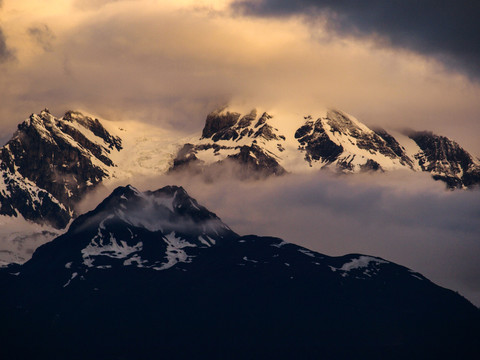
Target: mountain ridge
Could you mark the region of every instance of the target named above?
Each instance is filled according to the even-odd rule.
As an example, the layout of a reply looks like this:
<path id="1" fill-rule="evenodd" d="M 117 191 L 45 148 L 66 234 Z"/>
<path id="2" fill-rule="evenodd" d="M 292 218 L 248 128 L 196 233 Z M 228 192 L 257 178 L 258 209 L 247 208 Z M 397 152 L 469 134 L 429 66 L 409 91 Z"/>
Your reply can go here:
<path id="1" fill-rule="evenodd" d="M 324 169 L 341 173 L 379 172 L 399 170 L 430 173 L 435 180 L 443 181 L 449 189 L 478 187 L 480 183 L 480 161 L 472 156 L 455 142 L 432 133 L 410 131 L 407 135 L 412 144 L 404 144 L 405 139 L 398 140 L 385 130 L 367 127 L 355 118 L 339 110 L 327 110 L 319 114 L 294 117 L 255 109 L 242 113 L 224 106 L 207 115 L 203 132 L 187 141 L 176 138 L 167 132 L 154 133 L 152 125 L 137 133 L 132 128 L 126 131 L 119 122 L 101 121 L 95 117 L 75 111 L 67 111 L 63 117 L 56 118 L 46 109 L 38 114 L 33 114 L 19 126 L 12 139 L 0 149 L 0 215 L 19 217 L 62 230 L 76 215 L 76 205 L 90 191 L 105 182 L 128 181 L 139 173 L 148 177 L 185 170 L 207 175 L 210 182 L 214 181 L 217 174 L 224 174 L 223 165 L 232 165 L 231 175 L 241 179 L 262 178 L 290 173 L 307 173 Z"/>
<path id="2" fill-rule="evenodd" d="M 326 169 L 341 173 L 356 173 L 368 171 L 379 171 L 404 170 L 430 172 L 433 179 L 444 181 L 449 189 L 478 187 L 480 183 L 480 160 L 476 159 L 454 142 L 443 136 L 439 136 L 423 131 L 410 131 L 405 134 L 413 141 L 415 149 L 407 151 L 407 146 L 383 129 L 377 128 L 369 128 L 350 115 L 334 109 L 327 110 L 315 116 L 307 115 L 302 117 L 277 119 L 276 115 L 255 109 L 245 112 L 239 112 L 226 106 L 214 111 L 208 115 L 201 137 L 185 144 L 174 159 L 171 171 L 180 170 L 189 166 L 198 173 L 222 163 L 234 163 L 253 170 L 253 178 L 256 174 L 267 175 L 281 175 L 288 172 L 299 173 Z"/>

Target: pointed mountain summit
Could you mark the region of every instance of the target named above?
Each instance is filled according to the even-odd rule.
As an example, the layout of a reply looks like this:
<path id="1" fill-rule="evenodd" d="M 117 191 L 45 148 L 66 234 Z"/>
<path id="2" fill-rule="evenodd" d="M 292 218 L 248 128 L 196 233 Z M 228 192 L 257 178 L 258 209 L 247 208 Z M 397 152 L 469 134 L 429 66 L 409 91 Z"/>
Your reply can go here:
<path id="1" fill-rule="evenodd" d="M 101 182 L 109 173 L 109 169 L 115 165 L 109 157 L 110 153 L 122 150 L 121 139 L 110 135 L 98 120 L 72 111 L 67 112 L 62 118 L 56 118 L 46 109 L 38 114 L 33 114 L 20 125 L 10 141 L 0 149 L 0 215 L 21 216 L 28 220 L 51 225 L 57 228 L 64 228 L 75 214 L 75 204 L 82 199 L 86 192 Z"/>
<path id="2" fill-rule="evenodd" d="M 153 192 L 141 192 L 130 185 L 116 189 L 95 209 L 77 218 L 70 227 L 67 233 L 38 249 L 30 262 L 24 268 L 52 267 L 54 263 L 60 261 L 56 266 L 59 273 L 68 269 L 72 280 L 80 274 L 84 275 L 93 268 L 104 269 L 120 266 L 127 266 L 160 270 L 168 269 L 179 263 L 189 263 L 202 249 L 210 247 L 227 239 L 239 237 L 223 223 L 216 215 L 197 203 L 195 199 L 191 198 L 182 187 L 168 186 Z"/>
<path id="3" fill-rule="evenodd" d="M 29 262 L 0 269 L 0 306 L 2 355 L 6 359 L 99 358 L 150 358 L 158 355 L 178 357 L 223 358 L 313 358 L 323 357 L 340 359 L 401 358 L 423 359 L 427 358 L 466 357 L 478 351 L 480 314 L 478 309 L 458 294 L 435 285 L 420 274 L 381 258 L 358 254 L 330 257 L 284 241 L 279 238 L 237 235 L 214 214 L 199 204 L 180 187 L 170 186 L 151 192 L 141 192 L 130 186 L 118 188 L 95 209 L 77 218 L 65 234 L 39 248 Z"/>
<path id="4" fill-rule="evenodd" d="M 273 117 L 266 112 L 259 115 L 255 109 L 243 116 L 237 112 L 231 112 L 226 108 L 222 108 L 211 113 L 207 116 L 202 135 L 197 144 L 187 143 L 181 148 L 173 162 L 171 171 L 188 168 L 198 171 L 203 171 L 202 167 L 209 167 L 214 168 L 221 164 L 240 165 L 236 172 L 240 178 L 263 177 L 271 175 L 281 175 L 287 173 L 281 163 L 281 159 L 277 154 L 283 150 L 282 144 L 286 137 L 279 133 L 277 128 L 272 127 L 269 121 Z"/>

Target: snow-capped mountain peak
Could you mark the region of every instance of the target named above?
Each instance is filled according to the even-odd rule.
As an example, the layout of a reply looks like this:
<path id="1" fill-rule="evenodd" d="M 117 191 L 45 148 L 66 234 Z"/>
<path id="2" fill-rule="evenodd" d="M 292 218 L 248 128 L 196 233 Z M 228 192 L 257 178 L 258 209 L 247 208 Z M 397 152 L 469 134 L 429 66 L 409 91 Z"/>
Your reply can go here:
<path id="1" fill-rule="evenodd" d="M 63 118 L 56 118 L 46 109 L 37 114 L 33 114 L 19 126 L 12 138 L 0 151 L 0 169 L 1 173 L 0 184 L 0 214 L 5 215 L 22 216 L 26 219 L 53 225 L 58 228 L 64 228 L 74 215 L 75 205 L 89 189 L 93 188 L 109 175 L 110 171 L 115 165 L 110 158 L 110 153 L 122 150 L 122 140 L 110 134 L 98 120 L 72 111 L 67 112 Z"/>
<path id="2" fill-rule="evenodd" d="M 301 151 L 305 152 L 305 159 L 312 167 L 319 163 L 323 167 L 334 167 L 338 170 L 345 172 L 357 172 L 369 170 L 390 170 L 406 168 L 412 168 L 413 161 L 406 155 L 404 149 L 398 144 L 394 138 L 385 131 L 373 131 L 353 117 L 337 110 L 328 110 L 325 115 L 315 120 L 311 116 L 307 116 L 305 124 L 296 131 L 295 136 L 299 143 Z"/>

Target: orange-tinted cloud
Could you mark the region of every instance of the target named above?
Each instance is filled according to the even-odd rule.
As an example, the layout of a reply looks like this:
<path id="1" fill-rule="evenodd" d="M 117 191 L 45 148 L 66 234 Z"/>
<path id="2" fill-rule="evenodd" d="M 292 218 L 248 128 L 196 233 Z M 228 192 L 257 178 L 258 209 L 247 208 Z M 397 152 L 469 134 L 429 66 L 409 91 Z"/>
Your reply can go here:
<path id="1" fill-rule="evenodd" d="M 16 50 L 18 60 L 0 80 L 0 95 L 8 105 L 0 109 L 1 127 L 6 132 L 29 114 L 47 106 L 58 114 L 70 108 L 82 108 L 106 117 L 125 117 L 166 124 L 187 132 L 201 130 L 206 113 L 215 107 L 231 100 L 303 114 L 325 105 L 341 108 L 368 123 L 387 127 L 411 127 L 417 129 L 429 129 L 451 137 L 480 155 L 477 134 L 480 128 L 479 86 L 461 75 L 449 72 L 442 64 L 409 51 L 386 47 L 379 48 L 372 39 L 350 39 L 334 36 L 319 25 L 315 32 L 299 18 L 280 19 L 272 18 L 267 19 L 238 16 L 229 12 L 225 2 L 206 1 L 200 2 L 184 1 L 172 4 L 150 0 L 132 1 L 89 1 L 90 7 L 79 9 L 79 1 L 48 0 L 41 10 L 27 0 L 19 4 L 13 1 L 5 3 L 4 29 L 10 46 Z M 27 30 L 45 24 L 56 39 L 46 43 L 52 51 L 47 52 Z"/>

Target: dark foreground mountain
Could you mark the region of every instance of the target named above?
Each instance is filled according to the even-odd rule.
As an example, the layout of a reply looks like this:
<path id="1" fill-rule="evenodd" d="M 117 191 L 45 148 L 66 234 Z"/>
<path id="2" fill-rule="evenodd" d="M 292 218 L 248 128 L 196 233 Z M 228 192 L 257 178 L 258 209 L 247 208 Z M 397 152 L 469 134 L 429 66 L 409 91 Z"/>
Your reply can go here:
<path id="1" fill-rule="evenodd" d="M 461 359 L 474 358 L 480 349 L 478 345 L 480 317 L 479 310 L 458 294 L 435 285 L 421 275 L 401 266 L 377 257 L 355 254 L 338 257 L 329 257 L 289 243 L 277 238 L 237 235 L 215 215 L 200 205 L 180 187 L 166 187 L 156 191 L 142 193 L 128 186 L 118 188 L 94 210 L 76 219 L 65 234 L 37 249 L 32 259 L 23 265 L 13 265 L 0 271 L 0 346 L 2 359 L 76 359 L 229 358 L 252 359 L 278 358 L 295 359 L 311 358 L 320 359 Z"/>

